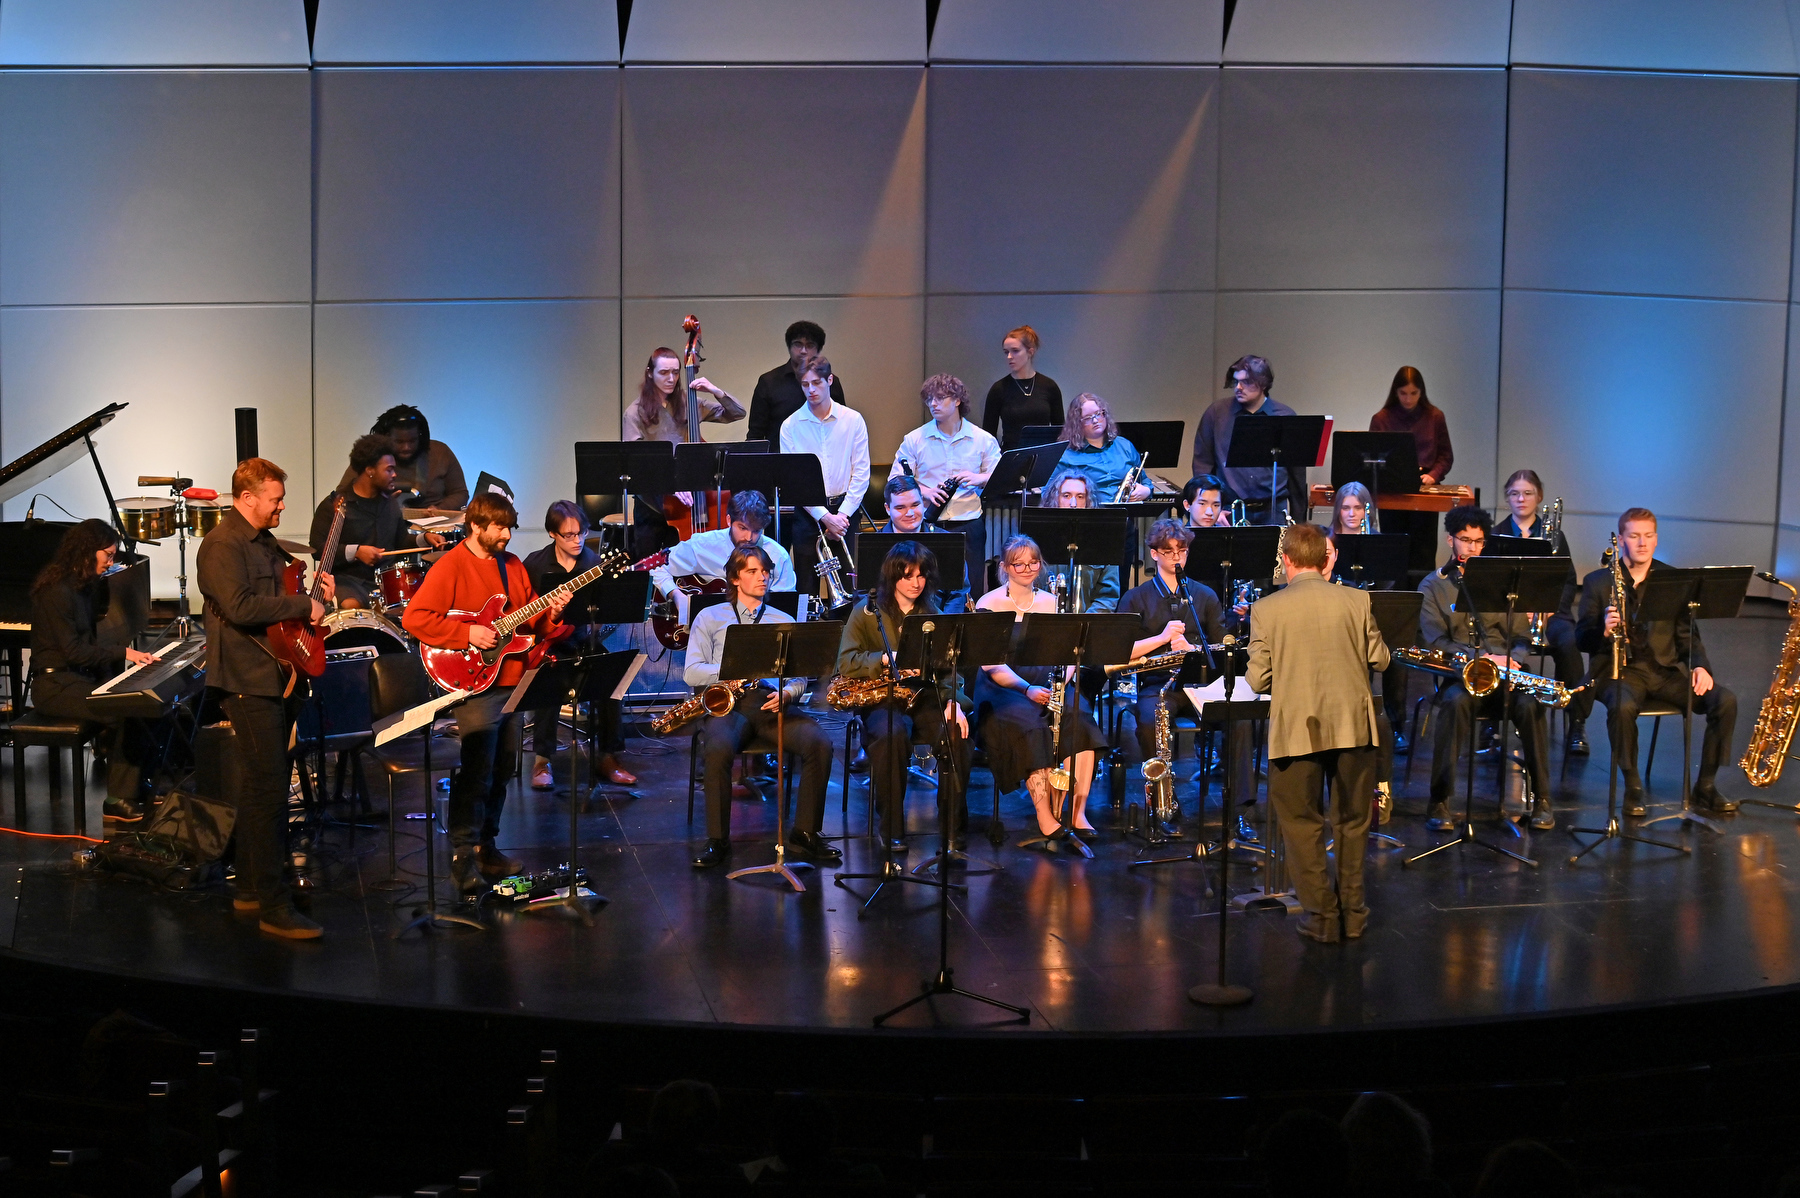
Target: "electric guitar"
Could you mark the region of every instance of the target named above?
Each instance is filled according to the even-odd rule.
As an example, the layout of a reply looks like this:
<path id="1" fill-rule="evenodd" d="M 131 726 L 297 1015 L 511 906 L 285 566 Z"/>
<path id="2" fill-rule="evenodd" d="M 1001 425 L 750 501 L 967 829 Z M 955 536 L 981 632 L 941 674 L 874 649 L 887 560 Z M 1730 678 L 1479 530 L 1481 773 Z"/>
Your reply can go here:
<path id="1" fill-rule="evenodd" d="M 673 594 L 664 594 L 658 591 L 649 609 L 649 620 L 654 634 L 662 645 L 670 649 L 685 649 L 689 638 L 688 626 L 680 620 L 679 607 Z M 682 592 L 691 596 L 703 594 L 726 594 L 730 585 L 723 579 L 708 579 L 696 574 L 674 577 L 675 586 Z M 671 551 L 665 549 L 640 560 L 629 567 L 630 571 L 649 571 L 666 565 Z"/>
<path id="2" fill-rule="evenodd" d="M 308 618 L 282 620 L 268 627 L 267 635 L 272 652 L 289 672 L 289 689 L 298 673 L 313 679 L 323 674 L 326 664 L 323 631 Z M 315 570 L 313 584 L 309 591 L 304 587 L 306 564 L 299 560 L 292 561 L 284 568 L 282 578 L 285 594 L 305 594 L 323 603 L 320 575 L 329 573 L 337 555 L 346 513 L 346 496 L 338 494 L 333 520 Z"/>
<path id="3" fill-rule="evenodd" d="M 492 629 L 497 639 L 491 648 L 444 649 L 421 645 L 420 651 L 425 670 L 434 683 L 446 690 L 460 690 L 472 694 L 482 693 L 494 684 L 506 658 L 525 655 L 527 669 L 540 664 L 558 638 L 544 638 L 516 631 L 547 609 L 555 596 L 572 593 L 603 577 L 614 577 L 623 573 L 624 554 L 612 549 L 603 554 L 599 563 L 534 600 L 508 613 L 504 610 L 509 597 L 503 593 L 492 595 L 476 613 L 452 609 L 447 616 L 464 623 Z"/>

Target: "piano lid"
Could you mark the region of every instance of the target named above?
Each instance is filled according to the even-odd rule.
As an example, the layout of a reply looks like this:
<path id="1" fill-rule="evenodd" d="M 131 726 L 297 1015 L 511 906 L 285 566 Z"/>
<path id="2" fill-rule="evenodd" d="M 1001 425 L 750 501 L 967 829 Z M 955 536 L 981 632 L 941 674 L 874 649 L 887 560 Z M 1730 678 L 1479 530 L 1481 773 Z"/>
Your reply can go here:
<path id="1" fill-rule="evenodd" d="M 50 478 L 88 453 L 88 437 L 111 420 L 127 404 L 117 403 L 105 407 L 0 468 L 0 504 L 9 501 Z"/>

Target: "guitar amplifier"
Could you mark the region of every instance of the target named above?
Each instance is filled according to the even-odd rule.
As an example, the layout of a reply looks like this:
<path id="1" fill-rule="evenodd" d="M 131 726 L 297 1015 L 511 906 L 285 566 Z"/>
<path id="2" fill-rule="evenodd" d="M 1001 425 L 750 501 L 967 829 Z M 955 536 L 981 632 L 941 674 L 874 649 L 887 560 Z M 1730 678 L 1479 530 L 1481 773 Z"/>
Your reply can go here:
<path id="1" fill-rule="evenodd" d="M 369 672 L 378 650 L 374 645 L 364 645 L 325 650 L 326 667 L 322 675 L 310 681 L 311 696 L 300 708 L 297 720 L 297 741 L 303 747 L 316 742 L 320 734 L 320 712 L 324 714 L 324 734 L 327 738 L 370 735 L 372 731 Z"/>

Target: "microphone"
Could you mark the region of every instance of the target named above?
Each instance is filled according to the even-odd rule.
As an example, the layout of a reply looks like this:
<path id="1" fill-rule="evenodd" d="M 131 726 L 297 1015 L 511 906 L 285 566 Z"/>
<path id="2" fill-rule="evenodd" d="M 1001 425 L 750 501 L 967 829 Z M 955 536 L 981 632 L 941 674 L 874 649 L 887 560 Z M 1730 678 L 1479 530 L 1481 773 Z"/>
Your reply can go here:
<path id="1" fill-rule="evenodd" d="M 1228 649 L 1236 645 L 1236 637 L 1232 634 L 1227 633 L 1223 635 L 1221 643 L 1223 647 Z"/>
<path id="2" fill-rule="evenodd" d="M 926 634 L 932 634 L 935 630 L 935 622 L 928 620 L 921 625 L 921 631 Z"/>

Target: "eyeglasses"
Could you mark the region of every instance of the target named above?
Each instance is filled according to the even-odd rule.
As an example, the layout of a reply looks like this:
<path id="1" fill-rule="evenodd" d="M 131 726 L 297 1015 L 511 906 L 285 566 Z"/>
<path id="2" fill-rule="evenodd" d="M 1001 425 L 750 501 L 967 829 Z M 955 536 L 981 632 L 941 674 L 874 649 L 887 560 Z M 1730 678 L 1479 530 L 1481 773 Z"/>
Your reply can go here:
<path id="1" fill-rule="evenodd" d="M 1011 570 L 1036 570 L 1041 567 L 1041 563 L 1033 558 L 1024 560 L 1008 561 L 1004 564 Z"/>
<path id="2" fill-rule="evenodd" d="M 1473 538 L 1461 536 L 1457 536 L 1453 539 L 1459 544 L 1474 548 L 1479 548 L 1485 545 L 1486 536 Z"/>
<path id="3" fill-rule="evenodd" d="M 569 532 L 560 532 L 553 534 L 558 540 L 579 540 L 583 535 L 582 529 Z"/>
<path id="4" fill-rule="evenodd" d="M 1526 499 L 1535 498 L 1538 493 L 1534 490 L 1509 490 L 1505 492 L 1505 497 L 1509 499 Z"/>
<path id="5" fill-rule="evenodd" d="M 1082 417 L 1082 423 L 1104 423 L 1107 415 L 1103 412 L 1095 412 Z"/>

